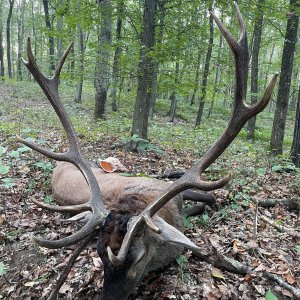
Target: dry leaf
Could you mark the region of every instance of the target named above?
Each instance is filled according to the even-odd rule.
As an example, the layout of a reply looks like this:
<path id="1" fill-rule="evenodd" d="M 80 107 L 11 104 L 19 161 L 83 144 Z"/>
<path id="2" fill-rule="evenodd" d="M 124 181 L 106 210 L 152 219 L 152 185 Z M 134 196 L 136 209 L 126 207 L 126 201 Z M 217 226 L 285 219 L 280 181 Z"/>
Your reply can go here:
<path id="1" fill-rule="evenodd" d="M 218 279 L 225 280 L 225 277 L 224 276 L 218 268 L 212 267 L 212 268 L 211 272 L 213 277 Z"/>

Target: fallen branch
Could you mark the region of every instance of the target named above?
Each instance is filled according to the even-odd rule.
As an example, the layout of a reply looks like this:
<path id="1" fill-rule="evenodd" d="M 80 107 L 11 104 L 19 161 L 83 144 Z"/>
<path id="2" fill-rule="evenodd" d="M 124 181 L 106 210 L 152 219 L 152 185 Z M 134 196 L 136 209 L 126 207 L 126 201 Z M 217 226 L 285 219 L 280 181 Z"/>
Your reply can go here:
<path id="1" fill-rule="evenodd" d="M 93 233 L 80 242 L 75 250 L 71 255 L 67 264 L 63 272 L 60 276 L 53 291 L 51 293 L 47 300 L 53 300 L 57 299 L 57 296 L 62 285 L 63 285 L 67 278 L 69 273 L 70 273 L 71 269 L 80 253 L 83 251 L 90 241 L 91 240 L 95 237 L 95 234 Z"/>
<path id="2" fill-rule="evenodd" d="M 296 238 L 300 239 L 300 233 L 292 229 L 285 227 L 282 225 L 276 224 L 276 221 L 274 221 L 270 219 L 264 215 L 262 215 L 261 214 L 260 219 L 277 229 L 278 231 L 287 233 L 289 235 Z"/>
<path id="3" fill-rule="evenodd" d="M 300 199 L 259 199 L 261 200 L 257 200 L 260 207 L 269 208 L 273 207 L 277 205 L 283 206 L 286 208 L 290 210 L 293 210 L 300 211 Z"/>
<path id="4" fill-rule="evenodd" d="M 270 273 L 266 271 L 265 270 L 264 274 L 268 279 L 274 281 L 279 285 L 290 292 L 295 296 L 295 299 L 300 299 L 300 289 L 298 289 L 292 286 L 281 279 L 281 278 L 274 274 Z"/>

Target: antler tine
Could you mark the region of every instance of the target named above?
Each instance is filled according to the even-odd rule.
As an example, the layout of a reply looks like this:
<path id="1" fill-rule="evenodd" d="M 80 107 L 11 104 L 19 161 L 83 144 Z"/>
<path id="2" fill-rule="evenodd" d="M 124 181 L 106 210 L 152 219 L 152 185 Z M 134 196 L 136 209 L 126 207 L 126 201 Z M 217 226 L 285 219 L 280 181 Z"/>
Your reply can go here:
<path id="1" fill-rule="evenodd" d="M 228 125 L 223 134 L 192 168 L 183 176 L 170 186 L 162 196 L 145 208 L 143 212 L 137 217 L 133 221 L 130 228 L 126 234 L 117 256 L 114 255 L 110 248 L 107 249 L 109 257 L 112 263 L 116 265 L 122 264 L 125 259 L 131 242 L 137 231 L 143 226 L 147 226 L 155 232 L 159 233 L 160 229 L 155 226 L 150 220 L 153 215 L 177 194 L 189 188 L 195 188 L 208 191 L 222 187 L 230 181 L 231 174 L 217 181 L 209 182 L 201 180 L 201 175 L 205 170 L 209 166 L 220 156 L 231 143 L 238 134 L 244 125 L 250 118 L 263 110 L 269 102 L 279 74 L 275 74 L 268 86 L 261 101 L 252 106 L 248 106 L 245 102 L 247 86 L 248 64 L 249 60 L 246 28 L 238 6 L 235 2 L 235 6 L 240 26 L 240 38 L 238 42 L 229 31 L 224 26 L 215 14 L 211 13 L 221 32 L 228 43 L 233 53 L 235 60 L 236 79 L 235 94 L 233 104 L 233 111 Z"/>
<path id="2" fill-rule="evenodd" d="M 87 203 L 79 205 L 73 205 L 61 207 L 52 206 L 48 206 L 39 202 L 37 204 L 41 207 L 54 211 L 67 212 L 80 212 L 88 210 L 92 211 L 93 214 L 91 218 L 82 229 L 70 236 L 54 241 L 48 241 L 36 238 L 33 240 L 42 246 L 50 248 L 58 248 L 76 243 L 92 232 L 99 224 L 103 222 L 108 213 L 103 203 L 99 186 L 90 166 L 86 162 L 82 156 L 77 135 L 61 102 L 58 91 L 59 78 L 63 65 L 72 46 L 72 42 L 64 53 L 59 62 L 52 78 L 47 78 L 39 69 L 36 63 L 32 51 L 30 39 L 28 37 L 27 50 L 28 62 L 22 59 L 24 64 L 32 74 L 44 92 L 59 118 L 67 135 L 69 143 L 69 150 L 64 153 L 54 153 L 43 148 L 36 144 L 25 140 L 19 137 L 18 138 L 22 143 L 46 156 L 56 160 L 69 162 L 73 164 L 78 168 L 85 178 L 91 190 L 91 197 Z"/>
<path id="3" fill-rule="evenodd" d="M 34 199 L 31 199 L 31 201 L 41 208 L 47 209 L 47 210 L 55 212 L 66 212 L 79 213 L 84 211 L 89 210 L 89 206 L 86 204 L 87 203 L 70 206 L 71 205 L 65 206 L 52 205 L 41 202 Z"/>
<path id="4" fill-rule="evenodd" d="M 89 220 L 85 225 L 85 226 L 75 233 L 71 235 L 58 240 L 51 240 L 41 239 L 33 236 L 32 239 L 33 241 L 42 247 L 53 249 L 61 248 L 63 247 L 72 245 L 82 240 L 93 232 L 99 223 L 99 218 L 94 213 L 91 218 Z"/>

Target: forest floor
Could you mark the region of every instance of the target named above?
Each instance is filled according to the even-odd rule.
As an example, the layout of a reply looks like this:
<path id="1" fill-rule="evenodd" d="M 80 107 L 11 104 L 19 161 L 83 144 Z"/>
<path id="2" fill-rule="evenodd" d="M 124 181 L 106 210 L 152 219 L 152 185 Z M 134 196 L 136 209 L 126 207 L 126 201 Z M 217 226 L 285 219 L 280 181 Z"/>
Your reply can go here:
<path id="1" fill-rule="evenodd" d="M 150 273 L 136 289 L 130 299 L 208 299 L 296 299 L 292 292 L 266 277 L 264 271 L 275 274 L 291 287 L 300 290 L 300 231 L 299 206 L 291 209 L 281 205 L 285 199 L 299 199 L 299 190 L 300 176 L 299 171 L 284 160 L 279 163 L 258 155 L 258 160 L 263 162 L 253 170 L 252 166 L 257 154 L 248 156 L 240 149 L 236 152 L 232 152 L 217 162 L 206 175 L 211 178 L 217 178 L 220 172 L 233 171 L 233 180 L 228 186 L 213 192 L 218 202 L 201 216 L 186 219 L 186 235 L 198 245 L 205 245 L 203 236 L 207 238 L 218 251 L 253 268 L 254 272 L 245 276 L 235 274 L 218 269 L 187 252 L 165 269 Z M 75 230 L 74 226 L 61 222 L 61 214 L 44 211 L 33 204 L 30 200 L 51 201 L 50 180 L 54 164 L 46 158 L 23 147 L 13 137 L 23 127 L 22 135 L 34 136 L 34 129 L 23 126 L 23 118 L 14 119 L 18 113 L 7 115 L 5 109 L 14 93 L 9 86 L 0 86 L 0 106 L 2 110 L 0 116 L 0 164 L 10 166 L 9 171 L 1 177 L 0 196 L 0 299 L 44 299 L 53 288 L 73 249 L 48 250 L 33 244 L 30 237 L 37 234 L 52 238 L 68 234 Z M 89 141 L 82 134 L 81 141 L 83 152 L 88 158 L 96 160 L 101 152 L 101 157 L 116 156 L 132 173 L 148 175 L 160 174 L 174 170 L 187 170 L 199 156 L 189 149 L 174 149 L 169 145 L 164 146 L 165 155 L 153 153 L 134 154 L 110 147 L 120 139 L 116 137 Z M 103 266 L 94 248 L 90 246 L 81 253 L 61 290 L 59 299 L 97 299 L 101 291 L 103 275 Z M 46 125 L 43 129 L 43 139 L 39 141 L 57 151 L 66 149 L 66 143 L 61 132 Z M 279 205 L 267 208 L 260 205 L 256 206 L 256 202 L 268 199 L 275 199 Z M 32 104 L 26 104 L 22 96 L 16 96 L 24 106 L 34 108 Z M 42 107 L 46 103 L 34 102 Z"/>

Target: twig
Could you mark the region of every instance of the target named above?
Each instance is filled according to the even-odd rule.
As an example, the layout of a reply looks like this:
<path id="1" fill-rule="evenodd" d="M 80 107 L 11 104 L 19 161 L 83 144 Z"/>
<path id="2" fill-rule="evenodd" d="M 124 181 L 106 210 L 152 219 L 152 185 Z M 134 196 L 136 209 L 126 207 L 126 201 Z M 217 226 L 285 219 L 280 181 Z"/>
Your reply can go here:
<path id="1" fill-rule="evenodd" d="M 258 218 L 258 210 L 259 206 L 258 201 L 255 201 L 255 210 L 254 225 L 253 233 L 255 240 L 257 236 Z"/>
<path id="2" fill-rule="evenodd" d="M 294 287 L 282 280 L 281 278 L 274 274 L 270 273 L 266 271 L 265 270 L 264 274 L 268 279 L 274 281 L 279 285 L 290 292 L 295 296 L 295 299 L 300 299 L 300 289 Z"/>
<path id="3" fill-rule="evenodd" d="M 260 218 L 265 222 L 269 224 L 275 228 L 279 231 L 284 232 L 293 237 L 300 239 L 300 233 L 299 233 L 292 229 L 282 226 L 284 225 L 280 225 L 276 224 L 276 222 L 271 220 L 267 217 L 263 215 L 261 215 Z"/>

